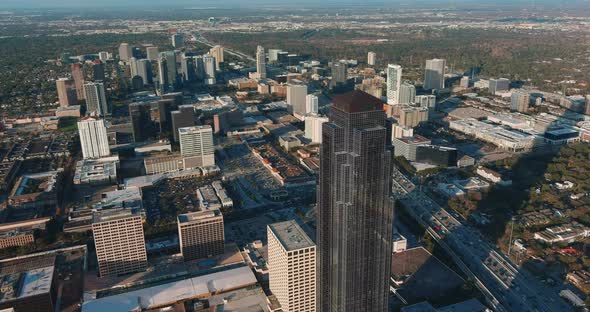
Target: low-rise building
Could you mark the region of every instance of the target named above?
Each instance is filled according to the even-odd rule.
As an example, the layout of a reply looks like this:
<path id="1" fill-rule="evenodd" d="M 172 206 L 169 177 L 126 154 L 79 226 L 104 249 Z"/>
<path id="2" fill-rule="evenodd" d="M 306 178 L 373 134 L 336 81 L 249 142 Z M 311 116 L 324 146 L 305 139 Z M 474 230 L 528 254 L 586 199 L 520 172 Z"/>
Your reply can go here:
<path id="1" fill-rule="evenodd" d="M 572 243 L 579 240 L 586 238 L 590 235 L 590 228 L 584 226 L 576 222 L 571 222 L 571 223 L 558 226 L 549 227 L 542 231 L 534 233 L 534 239 L 545 242 L 550 244 L 563 242 L 568 243 Z"/>
<path id="2" fill-rule="evenodd" d="M 74 184 L 90 184 L 94 185 L 113 184 L 117 184 L 117 179 L 119 163 L 119 157 L 116 156 L 97 159 L 83 159 L 77 162 L 76 169 L 73 180 Z"/>
<path id="3" fill-rule="evenodd" d="M 513 180 L 504 178 L 501 174 L 491 169 L 481 166 L 476 169 L 476 173 L 483 178 L 495 184 L 498 184 L 504 186 L 508 186 L 512 185 L 512 181 Z"/>

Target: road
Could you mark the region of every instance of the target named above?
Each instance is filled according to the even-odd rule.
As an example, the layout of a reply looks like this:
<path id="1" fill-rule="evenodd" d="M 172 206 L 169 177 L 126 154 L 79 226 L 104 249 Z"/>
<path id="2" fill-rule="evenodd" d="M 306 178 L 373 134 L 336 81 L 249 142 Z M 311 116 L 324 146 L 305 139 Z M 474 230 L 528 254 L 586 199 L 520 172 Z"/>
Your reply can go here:
<path id="1" fill-rule="evenodd" d="M 548 288 L 527 272 L 519 268 L 500 251 L 485 239 L 478 230 L 467 224 L 461 222 L 455 213 L 449 213 L 408 180 L 399 171 L 395 170 L 393 180 L 393 192 L 400 200 L 407 211 L 418 223 L 422 224 L 441 246 L 449 252 L 451 256 L 463 271 L 471 278 L 486 297 L 494 309 L 498 311 L 537 311 L 541 312 L 564 311 L 573 311 L 572 307 L 559 296 L 557 292 Z"/>
<path id="2" fill-rule="evenodd" d="M 243 59 L 253 62 L 257 62 L 255 58 L 242 52 L 229 49 L 225 47 L 224 48 L 224 53 L 226 53 L 237 57 Z M 200 34 L 195 32 L 192 36 L 192 39 L 196 42 L 212 47 L 214 46 L 214 44 L 209 42 L 206 38 L 202 37 Z"/>

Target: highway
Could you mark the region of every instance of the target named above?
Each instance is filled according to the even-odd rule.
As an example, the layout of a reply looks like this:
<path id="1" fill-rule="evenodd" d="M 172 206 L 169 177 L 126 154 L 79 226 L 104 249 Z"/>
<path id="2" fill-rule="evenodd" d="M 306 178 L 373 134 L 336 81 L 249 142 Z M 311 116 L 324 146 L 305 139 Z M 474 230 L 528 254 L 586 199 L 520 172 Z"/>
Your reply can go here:
<path id="1" fill-rule="evenodd" d="M 393 176 L 393 193 L 400 201 L 409 215 L 426 228 L 429 233 L 451 256 L 457 264 L 475 283 L 485 296 L 494 310 L 499 311 L 537 311 L 541 312 L 564 311 L 573 311 L 572 307 L 563 300 L 556 292 L 549 289 L 526 271 L 520 269 L 500 251 L 485 239 L 478 230 L 467 224 L 460 221 L 455 212 L 449 213 L 407 179 L 402 173 L 395 169 Z"/>
<path id="2" fill-rule="evenodd" d="M 239 51 L 235 51 L 224 47 L 224 53 L 226 53 L 252 62 L 256 62 L 256 59 L 253 57 Z M 195 42 L 197 42 L 201 43 L 210 47 L 214 47 L 214 44 L 210 43 L 207 39 L 203 37 L 198 33 L 193 33 L 192 38 Z"/>

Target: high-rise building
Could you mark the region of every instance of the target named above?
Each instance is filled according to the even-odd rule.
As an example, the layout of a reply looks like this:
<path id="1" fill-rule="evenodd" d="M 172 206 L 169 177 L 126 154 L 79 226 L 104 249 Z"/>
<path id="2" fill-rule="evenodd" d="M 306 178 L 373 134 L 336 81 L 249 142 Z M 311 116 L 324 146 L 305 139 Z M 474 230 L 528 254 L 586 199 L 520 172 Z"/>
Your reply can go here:
<path id="1" fill-rule="evenodd" d="M 220 63 L 223 63 L 224 61 L 224 49 L 223 47 L 219 45 L 216 45 L 210 49 L 209 54 L 215 58 L 216 62 L 216 68 L 219 69 L 220 67 Z"/>
<path id="2" fill-rule="evenodd" d="M 177 71 L 176 56 L 174 51 L 161 52 L 158 60 L 159 82 L 162 90 L 166 91 L 173 90 L 177 83 Z"/>
<path id="3" fill-rule="evenodd" d="M 172 46 L 176 48 L 184 47 L 185 42 L 185 38 L 184 34 L 179 33 L 175 33 L 177 34 L 172 35 L 171 39 L 172 43 Z"/>
<path id="4" fill-rule="evenodd" d="M 185 261 L 205 258 L 223 254 L 225 246 L 224 239 L 224 224 L 222 212 L 217 209 L 192 212 L 178 215 L 178 231 L 180 247 L 181 252 Z"/>
<path id="5" fill-rule="evenodd" d="M 281 305 L 282 311 L 289 312 L 316 312 L 316 247 L 314 243 L 296 222 L 294 220 L 267 225 L 268 253 L 269 283 L 270 289 Z"/>
<path id="6" fill-rule="evenodd" d="M 586 95 L 586 106 L 585 115 L 586 115 L 590 116 L 590 95 Z"/>
<path id="7" fill-rule="evenodd" d="M 513 91 L 513 92 L 511 96 L 511 110 L 521 112 L 527 112 L 529 107 L 530 97 L 530 93 L 524 90 L 520 89 Z"/>
<path id="8" fill-rule="evenodd" d="M 129 114 L 132 126 L 132 131 L 134 142 L 142 142 L 154 137 L 156 133 L 156 129 L 153 121 L 151 115 L 151 103 L 138 102 L 129 104 Z"/>
<path id="9" fill-rule="evenodd" d="M 434 95 L 417 95 L 419 96 L 415 96 L 415 103 L 420 106 L 422 107 L 426 107 L 432 110 L 436 108 L 436 96 Z"/>
<path id="10" fill-rule="evenodd" d="M 137 76 L 141 77 L 144 85 L 150 84 L 152 82 L 151 71 L 151 64 L 149 60 L 145 59 L 139 59 L 131 58 L 129 62 L 130 62 L 131 76 L 132 78 Z"/>
<path id="11" fill-rule="evenodd" d="M 328 117 L 321 116 L 312 114 L 305 116 L 305 137 L 309 139 L 314 143 L 322 143 L 322 127 L 323 123 L 328 122 Z"/>
<path id="12" fill-rule="evenodd" d="M 308 94 L 306 97 L 306 106 L 305 113 L 308 114 L 317 114 L 319 111 L 319 101 L 317 96 L 312 94 Z"/>
<path id="13" fill-rule="evenodd" d="M 61 78 L 56 81 L 56 85 L 59 101 L 60 107 L 67 107 L 71 105 L 75 105 L 78 103 L 75 85 L 73 80 L 69 78 Z"/>
<path id="14" fill-rule="evenodd" d="M 214 57 L 212 56 L 206 55 L 201 59 L 203 60 L 204 76 L 204 81 L 206 85 L 215 85 L 216 83 L 216 61 Z"/>
<path id="15" fill-rule="evenodd" d="M 415 102 L 416 92 L 415 86 L 411 84 L 405 82 L 400 85 L 399 94 L 399 104 L 410 104 Z"/>
<path id="16" fill-rule="evenodd" d="M 213 135 L 213 129 L 208 124 L 203 126 L 197 126 L 181 128 L 178 129 L 179 135 L 181 154 L 184 157 L 187 164 L 192 164 L 188 167 L 194 168 L 195 167 L 203 167 L 215 165 Z"/>
<path id="17" fill-rule="evenodd" d="M 469 88 L 470 80 L 469 76 L 463 76 L 460 81 L 460 87 L 465 88 Z"/>
<path id="18" fill-rule="evenodd" d="M 102 51 L 103 52 L 99 52 L 98 54 L 100 61 L 105 62 L 110 59 L 109 54 L 110 53 L 106 52 Z"/>
<path id="19" fill-rule="evenodd" d="M 339 61 L 334 61 L 331 66 L 332 78 L 331 85 L 335 85 L 347 82 L 347 64 L 344 63 Z"/>
<path id="20" fill-rule="evenodd" d="M 287 89 L 286 102 L 288 106 L 289 112 L 295 115 L 304 116 L 306 112 L 306 106 L 307 86 L 304 84 L 288 84 Z"/>
<path id="21" fill-rule="evenodd" d="M 199 81 L 204 81 L 205 77 L 205 71 L 203 59 L 203 56 L 194 56 L 195 76 L 195 78 Z"/>
<path id="22" fill-rule="evenodd" d="M 398 118 L 399 125 L 405 128 L 413 128 L 419 125 L 420 123 L 428 120 L 428 116 L 429 110 L 427 107 L 418 107 L 407 105 L 403 105 L 399 110 L 399 120 Z"/>
<path id="23" fill-rule="evenodd" d="M 105 74 L 105 64 L 102 62 L 97 60 L 92 63 L 91 67 L 92 73 L 92 80 L 97 81 L 104 81 L 106 77 Z"/>
<path id="24" fill-rule="evenodd" d="M 444 76 L 445 72 L 446 60 L 442 59 L 433 59 L 426 61 L 425 76 L 424 81 L 423 88 L 428 90 L 435 89 L 444 89 Z"/>
<path id="25" fill-rule="evenodd" d="M 362 311 L 383 312 L 388 311 L 388 306 L 394 201 L 390 196 L 391 184 L 392 156 L 386 145 L 388 138 L 382 101 L 361 91 L 356 90 L 350 93 L 334 97 L 329 122 L 324 124 L 322 131 L 323 140 L 320 150 L 320 159 L 321 165 L 319 182 L 317 223 L 318 267 L 318 311 Z"/>
<path id="26" fill-rule="evenodd" d="M 372 66 L 376 65 L 376 53 L 374 52 L 368 52 L 368 56 L 367 63 L 368 65 Z"/>
<path id="27" fill-rule="evenodd" d="M 89 115 L 98 115 L 103 116 L 108 113 L 108 105 L 105 92 L 104 84 L 96 82 L 90 82 L 84 84 L 84 94 L 86 101 L 86 113 Z"/>
<path id="28" fill-rule="evenodd" d="M 509 90 L 510 82 L 510 80 L 506 78 L 500 78 L 498 79 L 490 79 L 489 82 L 489 93 L 493 95 L 497 94 L 496 93 Z"/>
<path id="29" fill-rule="evenodd" d="M 72 77 L 74 81 L 76 90 L 77 99 L 79 100 L 83 100 L 84 98 L 84 76 L 83 65 L 80 63 L 75 63 L 71 65 L 71 69 Z"/>
<path id="30" fill-rule="evenodd" d="M 278 61 L 278 56 L 279 52 L 283 52 L 279 49 L 269 49 L 268 52 L 268 59 L 269 63 L 277 63 Z"/>
<path id="31" fill-rule="evenodd" d="M 78 122 L 78 129 L 80 140 L 83 157 L 86 159 L 91 158 L 102 158 L 110 155 L 110 151 L 106 126 L 104 120 L 93 117 L 87 117 Z"/>
<path id="32" fill-rule="evenodd" d="M 399 65 L 389 64 L 386 70 L 387 78 L 387 90 L 386 88 L 387 103 L 394 105 L 400 103 L 399 99 L 401 82 L 402 76 L 402 67 Z"/>
<path id="33" fill-rule="evenodd" d="M 150 46 L 146 48 L 147 59 L 150 61 L 156 61 L 158 60 L 159 52 L 159 48 L 154 46 Z"/>
<path id="34" fill-rule="evenodd" d="M 257 65 L 256 67 L 257 71 L 257 75 L 259 79 L 266 79 L 267 75 L 266 74 L 266 56 L 264 48 L 262 46 L 258 46 L 257 48 L 256 57 Z"/>
<path id="35" fill-rule="evenodd" d="M 133 47 L 131 46 L 127 43 L 121 43 L 119 47 L 119 59 L 125 62 L 128 62 L 133 56 Z"/>
<path id="36" fill-rule="evenodd" d="M 181 69 L 182 79 L 183 83 L 195 81 L 196 79 L 196 70 L 195 72 L 196 67 L 194 63 L 195 61 L 194 57 L 185 55 L 182 55 L 181 60 Z"/>
<path id="37" fill-rule="evenodd" d="M 102 212 L 98 212 L 93 215 L 92 224 L 92 228 L 100 277 L 117 276 L 135 272 L 145 271 L 147 267 L 147 255 L 146 251 L 143 227 L 143 220 L 139 213 L 128 209 L 113 209 Z"/>
<path id="38" fill-rule="evenodd" d="M 175 142 L 179 142 L 179 129 L 186 127 L 191 127 L 195 125 L 194 113 L 194 109 L 193 105 L 182 105 L 178 107 L 178 110 L 171 112 L 171 118 L 172 126 L 173 138 Z"/>

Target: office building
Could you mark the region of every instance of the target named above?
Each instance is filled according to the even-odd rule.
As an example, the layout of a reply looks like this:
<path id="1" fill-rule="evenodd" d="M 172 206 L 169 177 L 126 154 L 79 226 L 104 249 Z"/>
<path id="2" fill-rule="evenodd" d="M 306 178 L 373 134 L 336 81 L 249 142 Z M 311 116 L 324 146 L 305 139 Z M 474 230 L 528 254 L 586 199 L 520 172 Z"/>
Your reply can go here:
<path id="1" fill-rule="evenodd" d="M 130 103 L 129 106 L 129 114 L 131 121 L 133 138 L 136 143 L 145 141 L 152 138 L 156 135 L 156 129 L 151 116 L 151 103 Z"/>
<path id="2" fill-rule="evenodd" d="M 511 110 L 521 112 L 527 112 L 528 110 L 530 100 L 530 96 L 528 92 L 524 90 L 520 89 L 521 90 L 516 90 L 512 92 L 511 99 Z"/>
<path id="3" fill-rule="evenodd" d="M 421 107 L 409 106 L 405 105 L 400 108 L 399 113 L 399 117 L 398 121 L 400 126 L 407 128 L 413 128 L 419 125 L 420 123 L 428 120 L 428 116 L 429 110 L 427 107 Z"/>
<path id="4" fill-rule="evenodd" d="M 322 127 L 323 123 L 328 122 L 328 118 L 321 116 L 312 114 L 305 116 L 305 137 L 309 139 L 314 143 L 322 143 Z"/>
<path id="5" fill-rule="evenodd" d="M 306 108 L 307 86 L 304 84 L 287 84 L 287 89 L 286 104 L 287 102 L 289 112 L 295 115 L 303 116 L 306 112 Z"/>
<path id="6" fill-rule="evenodd" d="M 283 52 L 281 50 L 277 49 L 269 49 L 268 52 L 268 59 L 269 63 L 277 63 L 278 61 L 278 56 L 279 52 Z"/>
<path id="7" fill-rule="evenodd" d="M 314 243 L 303 230 L 294 220 L 271 224 L 267 226 L 268 251 L 269 287 L 281 305 L 282 311 L 287 312 L 316 312 L 316 247 Z"/>
<path id="8" fill-rule="evenodd" d="M 363 79 L 362 83 L 356 87 L 358 88 L 358 89 L 380 99 L 382 98 L 383 94 L 383 87 L 386 83 L 384 78 L 380 77 L 375 77 L 373 78 L 369 78 Z"/>
<path id="9" fill-rule="evenodd" d="M 392 138 L 392 143 L 394 147 L 394 157 L 402 156 L 410 161 L 416 161 L 417 150 L 419 146 L 431 145 L 431 141 L 428 139 L 419 135 L 415 135 L 410 137 Z"/>
<path id="10" fill-rule="evenodd" d="M 193 212 L 178 215 L 178 233 L 181 253 L 185 261 L 201 259 L 223 254 L 225 249 L 224 236 L 224 225 L 223 216 L 220 210 L 216 209 Z"/>
<path id="11" fill-rule="evenodd" d="M 77 97 L 75 85 L 73 80 L 68 78 L 61 78 L 56 81 L 56 87 L 58 95 L 60 107 L 67 107 L 71 105 L 77 105 L 78 102 Z"/>
<path id="12" fill-rule="evenodd" d="M 339 84 L 341 84 L 346 83 L 347 79 L 347 64 L 339 61 L 333 61 L 331 65 L 332 78 L 331 83 L 332 86 Z"/>
<path id="13" fill-rule="evenodd" d="M 320 161 L 321 165 L 319 182 L 317 223 L 318 267 L 318 311 L 364 311 L 383 312 L 388 311 L 388 306 L 394 201 L 390 196 L 391 185 L 392 155 L 385 145 L 388 138 L 382 101 L 361 91 L 356 90 L 350 93 L 334 97 L 329 122 L 323 124 L 322 134 L 323 140 L 320 152 Z"/>
<path id="14" fill-rule="evenodd" d="M 92 228 L 100 277 L 117 276 L 135 272 L 145 271 L 147 267 L 147 255 L 146 251 L 143 227 L 143 221 L 141 216 L 138 212 L 127 209 L 113 209 L 100 212 L 96 212 L 92 218 Z"/>
<path id="15" fill-rule="evenodd" d="M 453 148 L 433 145 L 423 145 L 421 146 L 417 146 L 416 151 L 416 161 L 420 163 L 427 163 L 433 165 L 444 167 L 455 167 L 457 164 L 457 149 Z"/>
<path id="16" fill-rule="evenodd" d="M 133 48 L 127 43 L 121 43 L 119 47 L 119 58 L 121 61 L 128 62 L 133 56 Z"/>
<path id="17" fill-rule="evenodd" d="M 154 46 L 150 46 L 146 48 L 146 55 L 148 60 L 151 61 L 158 61 L 159 52 L 159 48 Z"/>
<path id="18" fill-rule="evenodd" d="M 219 45 L 216 45 L 210 49 L 209 54 L 210 55 L 214 57 L 216 61 L 216 67 L 219 71 L 220 65 L 220 64 L 224 62 L 224 49 L 223 47 Z"/>
<path id="19" fill-rule="evenodd" d="M 166 91 L 173 90 L 177 83 L 177 70 L 176 55 L 174 51 L 161 52 L 158 60 L 159 82 L 161 90 Z"/>
<path id="20" fill-rule="evenodd" d="M 495 95 L 500 92 L 504 92 L 509 90 L 510 80 L 506 78 L 500 78 L 498 79 L 490 79 L 489 82 L 489 90 L 490 94 Z"/>
<path id="21" fill-rule="evenodd" d="M 104 81 L 106 77 L 105 74 L 105 64 L 99 60 L 95 60 L 91 65 L 90 67 L 91 71 L 91 76 L 92 80 L 97 81 Z"/>
<path id="22" fill-rule="evenodd" d="M 151 70 L 151 62 L 147 59 L 139 59 L 131 58 L 130 61 L 131 77 L 141 77 L 143 85 L 146 85 L 152 83 Z"/>
<path id="23" fill-rule="evenodd" d="M 387 103 L 393 105 L 400 103 L 399 99 L 402 74 L 402 67 L 399 65 L 389 64 L 386 70 L 387 80 L 386 84 L 387 84 L 386 94 L 387 98 Z"/>
<path id="24" fill-rule="evenodd" d="M 238 108 L 228 111 L 221 112 L 213 116 L 214 126 L 214 133 L 218 134 L 219 133 L 224 133 L 234 127 L 242 125 L 244 122 L 244 115 L 242 110 Z"/>
<path id="25" fill-rule="evenodd" d="M 442 59 L 433 59 L 431 60 L 427 60 L 426 63 L 424 82 L 423 88 L 428 90 L 435 89 L 444 89 L 444 76 L 445 72 L 446 60 Z"/>
<path id="26" fill-rule="evenodd" d="M 95 82 L 84 83 L 84 94 L 86 101 L 86 115 L 98 115 L 103 116 L 108 113 L 108 105 L 106 97 L 104 84 Z"/>
<path id="27" fill-rule="evenodd" d="M 202 58 L 203 62 L 204 74 L 204 81 L 206 85 L 212 85 L 216 84 L 216 61 L 214 57 L 212 56 L 207 55 Z"/>
<path id="28" fill-rule="evenodd" d="M 178 129 L 186 127 L 191 127 L 195 125 L 194 110 L 193 105 L 182 105 L 178 107 L 178 110 L 171 112 L 171 118 L 172 126 L 173 138 L 175 142 L 179 142 L 179 134 Z"/>
<path id="29" fill-rule="evenodd" d="M 405 82 L 400 85 L 399 94 L 399 104 L 410 104 L 415 103 L 416 94 L 416 90 L 414 85 Z"/>
<path id="30" fill-rule="evenodd" d="M 181 153 L 190 168 L 211 166 L 215 165 L 213 135 L 213 130 L 210 126 L 206 125 L 204 126 L 195 126 L 182 128 L 178 129 Z"/>
<path id="31" fill-rule="evenodd" d="M 77 99 L 79 100 L 83 100 L 84 98 L 84 76 L 83 65 L 79 63 L 75 63 L 71 65 L 71 69 L 72 77 L 74 81 L 76 90 Z"/>
<path id="32" fill-rule="evenodd" d="M 319 110 L 319 101 L 317 96 L 312 94 L 308 94 L 306 97 L 306 106 L 305 113 L 308 114 L 317 114 Z"/>
<path id="33" fill-rule="evenodd" d="M 367 63 L 370 66 L 375 66 L 376 64 L 376 53 L 374 52 L 368 52 Z"/>
<path id="34" fill-rule="evenodd" d="M 419 105 L 421 107 L 426 107 L 430 109 L 435 109 L 436 105 L 436 96 L 434 95 L 417 95 L 419 96 L 415 96 L 415 104 Z"/>
<path id="35" fill-rule="evenodd" d="M 266 71 L 266 56 L 264 48 L 262 46 L 258 46 L 257 49 L 256 55 L 256 59 L 257 65 L 256 63 L 257 74 L 257 78 L 260 79 L 265 79 L 267 78 Z"/>
<path id="36" fill-rule="evenodd" d="M 98 53 L 99 59 L 100 61 L 105 62 L 110 59 L 109 53 L 103 51 Z"/>
<path id="37" fill-rule="evenodd" d="M 195 60 L 192 56 L 182 55 L 181 60 L 181 74 L 183 83 L 192 82 L 196 80 L 196 71 Z"/>
<path id="38" fill-rule="evenodd" d="M 177 34 L 172 35 L 171 39 L 173 48 L 177 48 L 184 47 L 184 44 L 185 38 L 184 34 L 176 33 Z"/>
<path id="39" fill-rule="evenodd" d="M 78 122 L 78 128 L 82 152 L 84 159 L 93 158 L 102 158 L 110 155 L 110 151 L 105 121 L 94 117 L 87 117 Z"/>
<path id="40" fill-rule="evenodd" d="M 462 88 L 469 88 L 470 83 L 470 79 L 469 76 L 463 76 L 460 81 L 459 87 L 460 86 Z"/>

